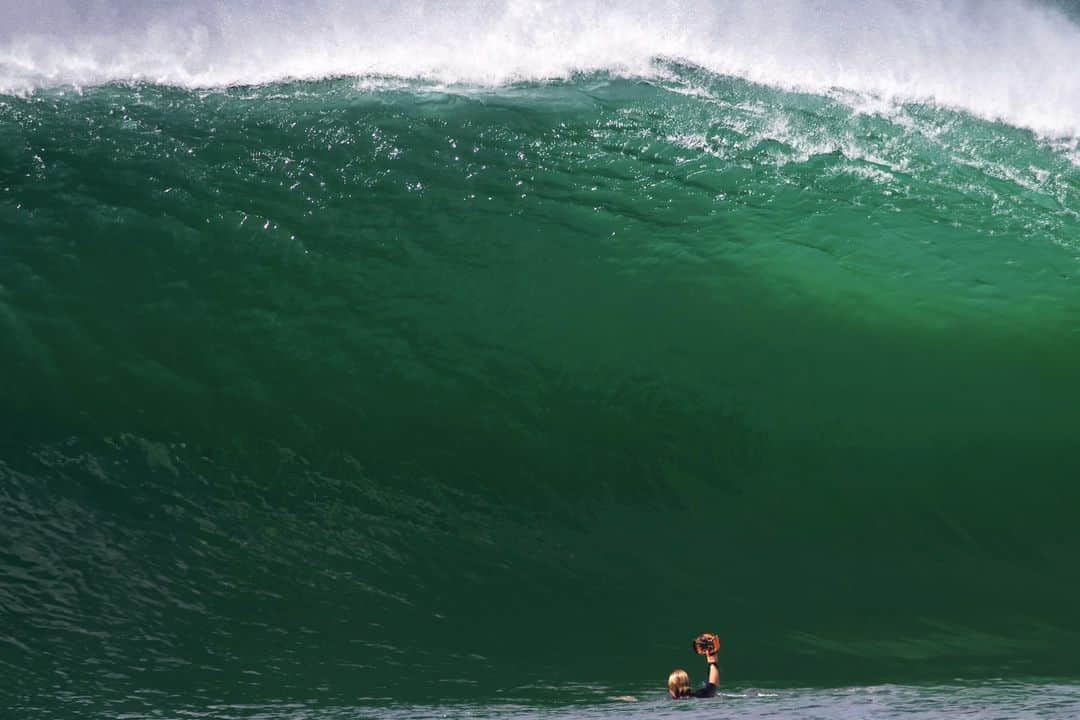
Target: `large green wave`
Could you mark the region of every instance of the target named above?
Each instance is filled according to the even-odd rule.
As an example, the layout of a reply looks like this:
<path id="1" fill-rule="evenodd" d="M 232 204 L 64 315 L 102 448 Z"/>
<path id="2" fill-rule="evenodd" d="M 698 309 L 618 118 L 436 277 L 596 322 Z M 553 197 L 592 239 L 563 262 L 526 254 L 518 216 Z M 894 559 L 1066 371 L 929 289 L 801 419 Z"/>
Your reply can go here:
<path id="1" fill-rule="evenodd" d="M 722 633 L 728 677 L 776 684 L 1078 672 L 1075 412 L 1080 398 L 1077 276 L 1080 174 L 1069 145 L 930 105 L 866 107 L 865 99 L 790 94 L 672 64 L 653 82 L 597 76 L 487 90 L 397 81 L 332 81 L 210 91 L 115 85 L 75 93 L 55 90 L 0 102 L 0 659 L 24 706 L 43 693 L 124 707 L 158 702 L 156 692 L 192 699 L 377 698 L 403 693 L 494 698 L 514 687 L 658 679 L 688 659 L 688 637 L 706 629 Z"/>

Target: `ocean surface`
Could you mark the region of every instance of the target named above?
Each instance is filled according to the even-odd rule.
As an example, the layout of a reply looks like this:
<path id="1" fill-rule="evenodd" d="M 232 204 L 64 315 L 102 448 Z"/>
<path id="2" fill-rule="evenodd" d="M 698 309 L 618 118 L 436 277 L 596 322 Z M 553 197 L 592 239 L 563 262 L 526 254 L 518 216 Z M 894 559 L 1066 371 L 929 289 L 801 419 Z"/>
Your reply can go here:
<path id="1" fill-rule="evenodd" d="M 1080 14 L 1072 2 L 733 2 L 198 0 L 0 3 L 0 718 L 648 718 L 1067 718 L 1080 716 Z M 689 640 L 705 630 L 722 635 L 723 698 L 671 704 L 663 683 L 677 665 L 705 679 Z"/>

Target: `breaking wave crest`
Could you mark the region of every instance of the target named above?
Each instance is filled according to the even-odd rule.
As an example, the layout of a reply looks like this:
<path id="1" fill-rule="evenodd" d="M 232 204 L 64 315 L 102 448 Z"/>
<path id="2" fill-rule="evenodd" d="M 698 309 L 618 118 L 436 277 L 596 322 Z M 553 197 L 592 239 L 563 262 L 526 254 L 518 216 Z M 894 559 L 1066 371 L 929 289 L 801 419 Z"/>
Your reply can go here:
<path id="1" fill-rule="evenodd" d="M 203 0 L 144 3 L 127 0 L 103 0 L 89 5 L 65 0 L 44 0 L 33 4 L 8 4 L 0 12 L 0 93 L 24 93 L 47 87 L 139 82 L 196 87 L 260 84 L 292 78 L 312 79 L 336 76 L 386 76 L 483 85 L 556 79 L 587 71 L 649 77 L 663 71 L 656 59 L 672 59 L 767 85 L 816 93 L 849 92 L 887 102 L 932 102 L 1055 137 L 1080 136 L 1080 26 L 1061 9 L 1020 0 L 1000 3 L 925 1 L 827 2 L 706 2 L 702 0 L 608 3 L 597 0 L 473 0 L 452 5 L 426 1 L 405 3 L 320 0 L 304 3 Z"/>

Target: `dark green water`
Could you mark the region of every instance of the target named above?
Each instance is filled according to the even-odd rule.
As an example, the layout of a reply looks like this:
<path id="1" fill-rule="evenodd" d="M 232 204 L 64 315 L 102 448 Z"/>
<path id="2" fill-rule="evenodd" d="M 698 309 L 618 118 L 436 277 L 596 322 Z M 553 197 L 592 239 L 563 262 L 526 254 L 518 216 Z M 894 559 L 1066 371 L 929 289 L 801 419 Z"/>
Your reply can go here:
<path id="1" fill-rule="evenodd" d="M 494 90 L 341 80 L 210 91 L 134 85 L 0 97 L 0 685 L 0 699 L 20 717 L 165 712 L 173 708 L 339 707 L 466 701 L 484 707 L 510 695 L 546 702 L 574 687 L 660 687 L 672 666 L 694 662 L 688 638 L 707 629 L 722 634 L 727 682 L 782 687 L 1080 674 L 1077 422 L 1080 418 L 1080 170 L 1070 145 L 928 104 L 858 112 L 843 100 L 782 92 L 672 64 L 661 82 L 594 76 Z"/>

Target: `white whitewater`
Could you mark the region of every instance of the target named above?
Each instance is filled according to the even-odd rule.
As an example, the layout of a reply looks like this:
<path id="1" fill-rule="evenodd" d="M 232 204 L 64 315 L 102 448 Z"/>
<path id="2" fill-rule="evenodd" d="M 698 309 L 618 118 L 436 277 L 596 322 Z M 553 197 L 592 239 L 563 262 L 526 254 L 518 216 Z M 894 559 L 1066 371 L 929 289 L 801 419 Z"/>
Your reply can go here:
<path id="1" fill-rule="evenodd" d="M 380 76 L 488 86 L 560 78 L 580 72 L 604 71 L 646 77 L 656 72 L 656 58 L 679 60 L 768 85 L 817 93 L 847 91 L 874 102 L 932 102 L 1057 138 L 1080 137 L 1080 24 L 1061 10 L 1027 0 L 902 0 L 685 0 L 465 0 L 461 2 L 368 0 L 37 0 L 0 2 L 0 93 L 15 94 L 50 87 L 137 81 L 192 87 L 216 87 L 335 76 Z"/>

